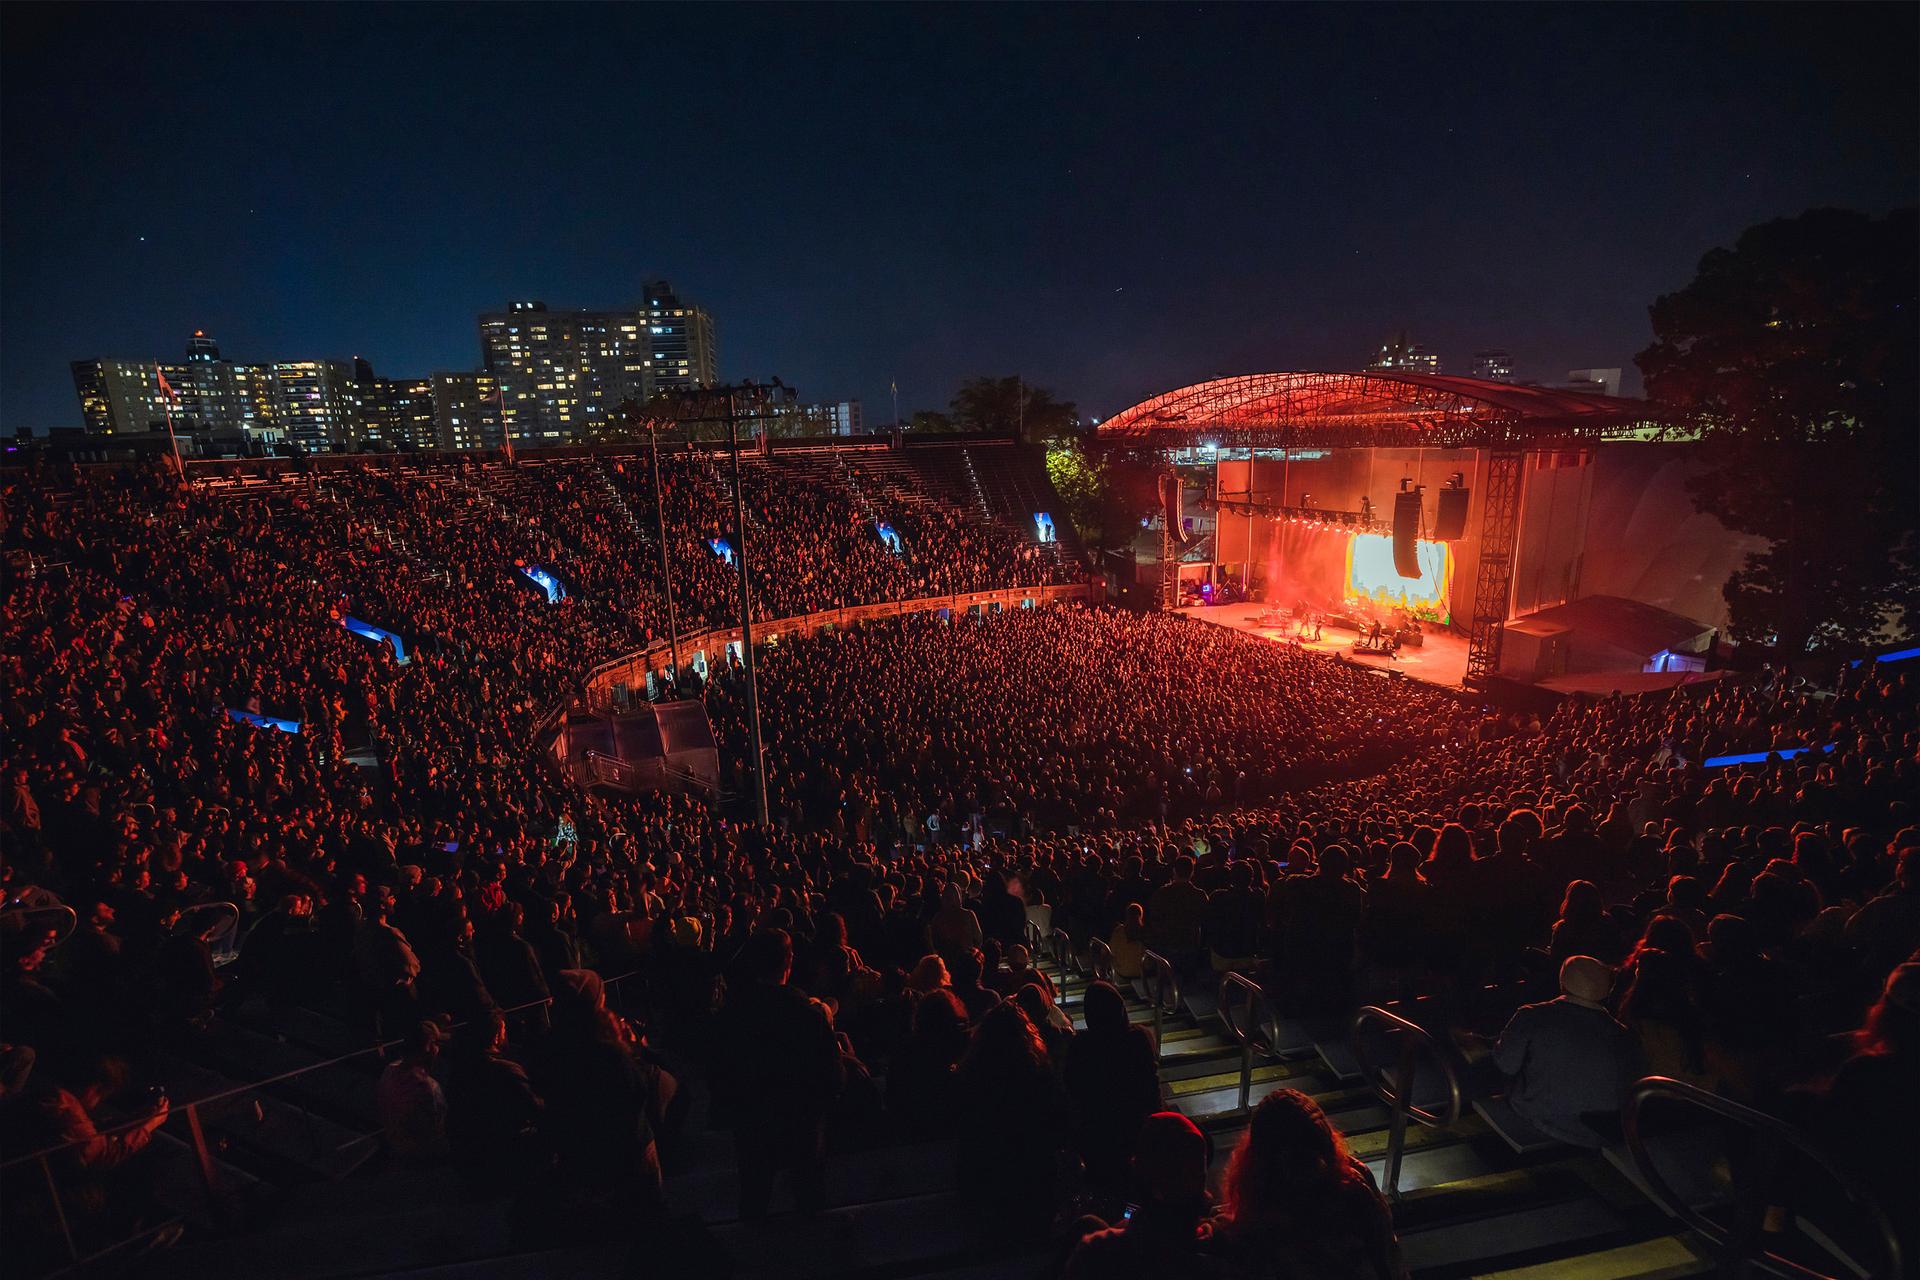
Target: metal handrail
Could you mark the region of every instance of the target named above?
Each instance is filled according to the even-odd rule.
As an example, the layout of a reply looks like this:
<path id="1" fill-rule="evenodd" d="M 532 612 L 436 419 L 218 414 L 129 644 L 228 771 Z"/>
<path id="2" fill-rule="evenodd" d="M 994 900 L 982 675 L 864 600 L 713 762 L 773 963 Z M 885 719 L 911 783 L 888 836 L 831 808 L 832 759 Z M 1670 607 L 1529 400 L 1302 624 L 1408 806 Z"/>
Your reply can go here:
<path id="1" fill-rule="evenodd" d="M 1261 987 L 1243 974 L 1229 972 L 1223 975 L 1217 998 L 1218 1013 L 1229 1033 L 1242 1047 L 1242 1060 L 1238 1109 L 1244 1112 L 1249 1108 L 1253 1056 L 1278 1057 L 1271 1028 L 1276 1016 Z M 1245 990 L 1248 1025 L 1243 1026 L 1235 1019 L 1233 994 L 1237 988 Z M 1259 1018 L 1255 1012 L 1265 1009 L 1265 1019 Z"/>
<path id="2" fill-rule="evenodd" d="M 45 905 L 16 907 L 0 913 L 0 918 L 14 918 L 30 922 L 44 919 L 43 929 L 56 935 L 52 944 L 57 947 L 76 931 L 78 923 L 77 913 L 70 907 L 62 903 L 53 902 Z"/>
<path id="3" fill-rule="evenodd" d="M 1097 937 L 1089 939 L 1086 968 L 1091 978 L 1112 983 L 1115 977 L 1113 956 L 1109 944 L 1104 940 Z"/>
<path id="4" fill-rule="evenodd" d="M 1070 936 L 1064 928 L 1056 928 L 1051 932 L 1050 941 L 1052 958 L 1063 979 L 1070 972 L 1078 972 L 1082 968 L 1073 947 Z"/>
<path id="5" fill-rule="evenodd" d="M 1352 1045 L 1362 1076 L 1390 1108 L 1390 1130 L 1383 1189 L 1390 1202 L 1399 1200 L 1398 1181 L 1404 1150 L 1406 1127 L 1409 1118 L 1428 1128 L 1446 1128 L 1458 1122 L 1463 1105 L 1461 1084 L 1454 1065 L 1438 1041 L 1421 1026 L 1377 1006 L 1366 1006 L 1356 1011 L 1350 1030 Z M 1448 1101 L 1443 1113 L 1415 1105 L 1412 1100 L 1418 1053 L 1423 1048 L 1439 1066 L 1447 1083 Z M 1400 1036 L 1400 1052 L 1391 1072 L 1369 1059 L 1366 1047 L 1367 1033 L 1378 1022 L 1386 1032 Z"/>
<path id="6" fill-rule="evenodd" d="M 176 932 L 186 932 L 190 922 L 207 915 L 217 915 L 222 923 L 216 928 L 211 925 L 199 927 L 193 930 L 202 934 L 216 965 L 225 965 L 237 957 L 241 940 L 240 933 L 242 914 L 238 904 L 228 901 L 211 901 L 192 905 L 183 910 L 176 925 Z"/>
<path id="7" fill-rule="evenodd" d="M 1906 1273 L 1899 1236 L 1882 1205 L 1865 1186 L 1838 1168 L 1796 1128 L 1775 1117 L 1678 1080 L 1651 1075 L 1635 1083 L 1622 1116 L 1627 1147 L 1650 1197 L 1664 1210 L 1704 1239 L 1730 1269 L 1742 1273 L 1750 1266 L 1789 1280 L 1833 1280 L 1826 1274 L 1767 1250 L 1762 1230 L 1763 1212 L 1742 1213 L 1742 1226 L 1736 1232 L 1695 1210 L 1665 1179 L 1648 1149 L 1642 1114 L 1646 1102 L 1659 1097 L 1687 1103 L 1753 1131 L 1762 1141 L 1763 1163 L 1771 1164 L 1786 1148 L 1798 1153 L 1826 1174 L 1851 1203 L 1862 1209 L 1879 1235 L 1890 1269 L 1867 1273 L 1897 1280 Z"/>
<path id="8" fill-rule="evenodd" d="M 1152 949 L 1144 949 L 1142 955 L 1142 978 L 1148 985 L 1148 997 L 1153 1016 L 1152 1021 L 1156 1057 L 1162 1053 L 1162 1015 L 1177 1015 L 1182 1007 L 1182 996 L 1177 973 L 1170 961 Z"/>

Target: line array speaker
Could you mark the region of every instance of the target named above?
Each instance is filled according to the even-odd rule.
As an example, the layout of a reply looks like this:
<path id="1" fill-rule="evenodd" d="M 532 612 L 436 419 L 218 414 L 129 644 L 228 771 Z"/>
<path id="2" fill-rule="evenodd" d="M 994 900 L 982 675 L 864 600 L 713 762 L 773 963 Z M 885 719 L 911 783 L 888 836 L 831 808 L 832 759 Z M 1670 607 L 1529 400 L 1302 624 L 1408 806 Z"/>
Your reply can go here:
<path id="1" fill-rule="evenodd" d="M 1421 493 L 1417 489 L 1396 493 L 1392 531 L 1394 560 L 1397 573 L 1404 578 L 1416 579 L 1422 576 L 1416 548 L 1421 518 Z"/>
<path id="2" fill-rule="evenodd" d="M 1436 517 L 1433 538 L 1439 541 L 1454 541 L 1465 536 L 1469 507 L 1469 490 L 1462 488 L 1442 488 L 1438 493 Z"/>

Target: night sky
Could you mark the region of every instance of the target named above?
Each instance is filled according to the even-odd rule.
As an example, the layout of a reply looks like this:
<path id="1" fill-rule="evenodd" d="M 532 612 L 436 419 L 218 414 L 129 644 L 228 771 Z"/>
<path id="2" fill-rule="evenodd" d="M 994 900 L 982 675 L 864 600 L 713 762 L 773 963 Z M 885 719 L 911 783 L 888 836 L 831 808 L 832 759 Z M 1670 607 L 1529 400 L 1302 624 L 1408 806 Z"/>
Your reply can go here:
<path id="1" fill-rule="evenodd" d="M 532 296 L 555 307 L 632 305 L 644 279 L 662 276 L 715 313 L 724 377 L 780 375 L 810 399 L 862 398 L 871 423 L 889 419 L 888 382 L 897 377 L 903 410 L 942 408 L 962 377 L 1019 372 L 1102 416 L 1156 391 L 1227 372 L 1358 366 L 1388 330 L 1404 327 L 1463 373 L 1476 346 L 1508 348 L 1524 376 L 1557 381 L 1572 367 L 1626 365 L 1647 339 L 1646 304 L 1688 280 L 1701 253 L 1755 222 L 1825 204 L 1880 210 L 1916 199 L 1916 6 L 1092 7 L 246 6 L 6 5 L 0 49 L 0 430 L 78 425 L 71 359 L 179 357 L 188 332 L 204 326 L 235 360 L 365 356 L 389 376 L 477 366 L 476 313 Z"/>

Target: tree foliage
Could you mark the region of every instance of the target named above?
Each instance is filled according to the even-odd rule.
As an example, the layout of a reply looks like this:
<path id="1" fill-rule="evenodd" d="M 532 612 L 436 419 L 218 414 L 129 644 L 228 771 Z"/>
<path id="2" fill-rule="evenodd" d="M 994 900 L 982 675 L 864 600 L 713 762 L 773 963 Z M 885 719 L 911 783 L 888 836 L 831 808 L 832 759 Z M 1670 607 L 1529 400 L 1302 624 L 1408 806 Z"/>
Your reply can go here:
<path id="1" fill-rule="evenodd" d="M 1080 430 L 1079 413 L 1074 402 L 1056 400 L 1051 392 L 1017 376 L 972 378 L 961 385 L 950 403 L 953 426 L 960 431 L 1013 435 L 1029 440 L 1042 441 L 1076 436 Z"/>
<path id="2" fill-rule="evenodd" d="M 1771 546 L 1748 559 L 1725 588 L 1737 640 L 1777 643 L 1784 654 L 1872 644 L 1920 619 L 1920 378 L 1920 258 L 1916 254 L 1916 213 L 1907 208 L 1878 219 L 1854 211 L 1820 210 L 1750 228 L 1731 249 L 1715 248 L 1702 259 L 1694 281 L 1649 308 L 1656 341 L 1637 356 L 1650 398 L 1681 410 L 1698 424 L 1710 469 L 1693 483 L 1695 505 L 1737 531 L 1767 538 Z"/>

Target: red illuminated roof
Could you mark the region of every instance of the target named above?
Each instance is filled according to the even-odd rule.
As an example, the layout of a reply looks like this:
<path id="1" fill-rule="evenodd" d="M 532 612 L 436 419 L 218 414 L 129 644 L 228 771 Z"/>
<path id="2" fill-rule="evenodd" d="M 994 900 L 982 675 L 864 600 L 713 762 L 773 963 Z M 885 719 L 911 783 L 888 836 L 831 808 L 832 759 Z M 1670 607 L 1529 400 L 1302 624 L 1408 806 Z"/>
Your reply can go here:
<path id="1" fill-rule="evenodd" d="M 1286 372 L 1244 375 L 1195 384 L 1152 397 L 1100 423 L 1100 438 L 1166 445 L 1209 436 L 1224 444 L 1255 438 L 1275 445 L 1389 447 L 1395 445 L 1462 446 L 1478 444 L 1542 445 L 1636 435 L 1662 426 L 1660 411 L 1642 401 L 1462 377 L 1373 371 L 1365 372 Z"/>

